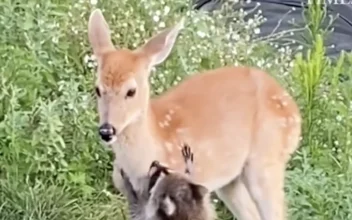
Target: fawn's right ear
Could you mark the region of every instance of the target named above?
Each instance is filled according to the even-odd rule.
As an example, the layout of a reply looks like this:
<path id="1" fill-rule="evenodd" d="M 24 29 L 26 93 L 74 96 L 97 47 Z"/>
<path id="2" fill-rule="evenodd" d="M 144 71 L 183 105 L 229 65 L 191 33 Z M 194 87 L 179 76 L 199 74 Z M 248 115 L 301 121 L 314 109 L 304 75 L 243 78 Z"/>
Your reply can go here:
<path id="1" fill-rule="evenodd" d="M 113 43 L 112 43 L 110 34 L 110 30 L 108 25 L 100 9 L 95 9 L 91 14 L 89 18 L 88 27 L 88 38 L 94 53 L 94 55 L 99 56 L 103 53 L 114 49 Z"/>

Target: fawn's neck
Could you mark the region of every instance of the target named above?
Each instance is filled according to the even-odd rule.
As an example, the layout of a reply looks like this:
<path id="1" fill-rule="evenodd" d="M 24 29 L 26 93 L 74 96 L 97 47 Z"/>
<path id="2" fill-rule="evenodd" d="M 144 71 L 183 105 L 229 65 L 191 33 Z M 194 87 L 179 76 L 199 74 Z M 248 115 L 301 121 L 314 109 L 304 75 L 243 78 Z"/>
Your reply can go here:
<path id="1" fill-rule="evenodd" d="M 119 134 L 117 142 L 113 145 L 113 151 L 116 157 L 116 161 L 118 165 L 122 168 L 124 168 L 127 172 L 132 173 L 137 176 L 145 174 L 149 169 L 149 167 L 153 160 L 163 160 L 163 152 L 162 148 L 160 148 L 158 135 L 156 133 L 155 127 L 156 122 L 154 113 L 149 106 L 138 118 L 124 129 L 124 131 Z"/>

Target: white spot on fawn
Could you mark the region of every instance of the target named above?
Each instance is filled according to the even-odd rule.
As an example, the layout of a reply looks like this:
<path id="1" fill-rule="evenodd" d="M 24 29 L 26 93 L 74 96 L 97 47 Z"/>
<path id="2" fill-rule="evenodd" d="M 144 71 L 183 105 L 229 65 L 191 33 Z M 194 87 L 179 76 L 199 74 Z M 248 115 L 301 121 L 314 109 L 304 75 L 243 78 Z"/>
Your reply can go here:
<path id="1" fill-rule="evenodd" d="M 294 118 L 292 117 L 288 117 L 287 119 L 288 123 L 292 124 L 294 122 Z"/>
<path id="2" fill-rule="evenodd" d="M 296 123 L 300 123 L 301 122 L 301 118 L 297 115 L 296 116 L 295 114 L 294 119 Z"/>
<path id="3" fill-rule="evenodd" d="M 171 121 L 171 116 L 169 114 L 165 114 L 167 115 L 165 116 L 168 121 Z"/>
<path id="4" fill-rule="evenodd" d="M 165 122 L 159 122 L 159 126 L 162 128 L 164 128 L 170 125 L 167 121 L 163 121 Z"/>
<path id="5" fill-rule="evenodd" d="M 183 133 L 184 131 L 185 130 L 180 128 L 175 130 L 177 131 L 175 132 L 179 133 Z"/>
<path id="6" fill-rule="evenodd" d="M 280 121 L 282 121 L 280 123 L 282 127 L 286 127 L 287 125 L 287 121 L 288 119 L 284 117 L 283 118 L 282 117 Z"/>
<path id="7" fill-rule="evenodd" d="M 168 112 L 170 113 L 168 114 L 172 114 L 171 115 L 175 113 L 174 110 L 170 109 Z"/>

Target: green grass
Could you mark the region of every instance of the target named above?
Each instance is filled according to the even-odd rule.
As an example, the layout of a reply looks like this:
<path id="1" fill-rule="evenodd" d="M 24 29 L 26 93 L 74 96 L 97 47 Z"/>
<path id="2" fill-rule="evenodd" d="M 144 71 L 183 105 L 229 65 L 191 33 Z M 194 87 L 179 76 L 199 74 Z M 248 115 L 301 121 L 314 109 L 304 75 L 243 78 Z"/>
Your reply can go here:
<path id="1" fill-rule="evenodd" d="M 94 64 L 90 59 L 91 51 L 87 41 L 87 19 L 93 6 L 87 1 L 27 0 L 3 0 L 0 4 L 0 203 L 0 220 L 70 220 L 125 219 L 126 202 L 112 187 L 111 174 L 112 154 L 103 148 L 96 133 L 97 117 L 93 89 L 95 77 Z M 112 28 L 114 44 L 124 47 L 134 48 L 158 30 L 174 23 L 182 16 L 187 15 L 187 23 L 169 59 L 154 71 L 151 80 L 154 95 L 161 93 L 194 72 L 230 64 L 252 65 L 265 69 L 278 79 L 296 99 L 300 106 L 304 120 L 303 137 L 300 148 L 293 157 L 287 172 L 286 188 L 290 219 L 321 220 L 344 220 L 352 218 L 352 136 L 352 89 L 351 74 L 352 54 L 342 53 L 338 61 L 327 59 L 322 43 L 330 31 L 318 29 L 326 12 L 314 6 L 308 9 L 306 14 L 309 43 L 304 53 L 293 57 L 294 51 L 290 48 L 261 41 L 255 39 L 257 27 L 263 19 L 260 14 L 251 22 L 244 21 L 242 11 L 227 13 L 216 11 L 212 19 L 206 14 L 183 10 L 190 7 L 186 0 L 162 0 L 158 1 L 122 0 L 118 1 L 107 0 L 98 2 L 97 7 L 104 9 L 104 14 Z M 228 211 L 218 202 L 219 219 L 232 219 Z M 237 18 L 225 26 L 225 22 L 232 17 Z M 341 81 L 341 74 L 346 80 Z"/>

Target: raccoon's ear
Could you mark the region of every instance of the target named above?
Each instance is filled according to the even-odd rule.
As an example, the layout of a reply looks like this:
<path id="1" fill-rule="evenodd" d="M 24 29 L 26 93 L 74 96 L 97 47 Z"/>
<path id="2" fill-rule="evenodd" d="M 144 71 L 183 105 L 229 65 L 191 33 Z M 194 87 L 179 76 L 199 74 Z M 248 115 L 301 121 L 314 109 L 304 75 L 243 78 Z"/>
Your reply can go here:
<path id="1" fill-rule="evenodd" d="M 154 172 L 152 176 L 149 176 L 149 178 L 148 191 L 150 192 L 156 187 L 157 183 L 161 182 L 166 175 L 164 174 L 166 173 L 164 173 L 159 170 L 159 171 Z"/>
<path id="2" fill-rule="evenodd" d="M 190 184 L 190 188 L 192 192 L 194 197 L 196 200 L 200 200 L 203 199 L 208 192 L 208 189 L 205 187 L 199 184 L 191 183 Z"/>
<path id="3" fill-rule="evenodd" d="M 168 216 L 172 216 L 175 212 L 176 210 L 176 206 L 174 202 L 173 202 L 169 196 L 167 196 L 163 199 L 162 203 L 162 207 L 161 207 L 166 215 Z"/>

